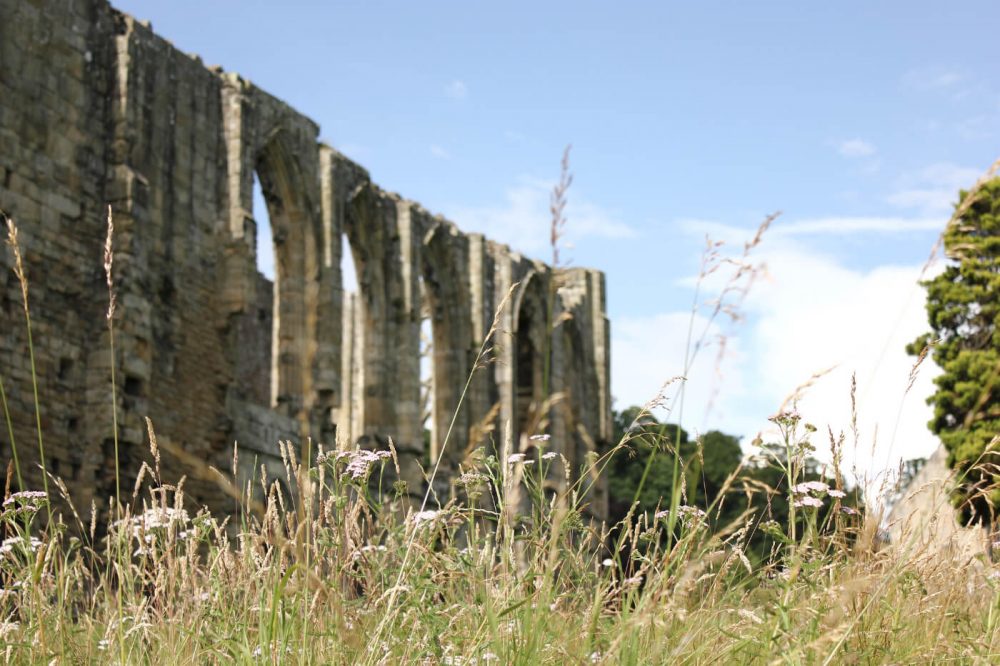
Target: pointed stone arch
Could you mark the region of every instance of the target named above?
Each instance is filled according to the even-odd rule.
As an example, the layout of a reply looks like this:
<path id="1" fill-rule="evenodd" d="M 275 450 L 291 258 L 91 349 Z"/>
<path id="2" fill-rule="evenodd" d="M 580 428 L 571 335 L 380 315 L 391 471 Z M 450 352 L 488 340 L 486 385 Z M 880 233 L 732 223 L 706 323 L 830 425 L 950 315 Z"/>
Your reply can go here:
<path id="1" fill-rule="evenodd" d="M 513 364 L 514 413 L 513 426 L 515 436 L 539 434 L 528 431 L 544 417 L 540 412 L 543 402 L 547 397 L 545 383 L 546 364 L 551 360 L 545 357 L 552 352 L 549 342 L 549 275 L 535 268 L 530 270 L 522 280 L 513 302 L 513 341 L 514 345 Z"/>
<path id="2" fill-rule="evenodd" d="M 449 470 L 456 471 L 467 446 L 470 424 L 470 410 L 467 404 L 460 409 L 460 402 L 466 382 L 475 362 L 477 347 L 474 337 L 470 287 L 469 281 L 460 278 L 469 272 L 469 239 L 454 226 L 441 220 L 435 220 L 424 236 L 421 248 L 422 277 L 428 304 L 432 341 L 431 375 L 433 402 L 431 409 L 432 429 L 430 453 L 431 460 L 436 460 L 452 422 L 454 421 L 443 464 Z"/>
<path id="3" fill-rule="evenodd" d="M 314 351 L 315 323 L 319 285 L 319 256 L 321 240 L 315 218 L 316 206 L 310 199 L 310 193 L 297 159 L 284 139 L 282 131 L 278 130 L 272 134 L 254 158 L 254 170 L 258 175 L 270 218 L 275 261 L 275 281 L 273 287 L 273 326 L 271 352 L 271 405 L 288 415 L 302 417 L 312 390 L 312 358 Z"/>

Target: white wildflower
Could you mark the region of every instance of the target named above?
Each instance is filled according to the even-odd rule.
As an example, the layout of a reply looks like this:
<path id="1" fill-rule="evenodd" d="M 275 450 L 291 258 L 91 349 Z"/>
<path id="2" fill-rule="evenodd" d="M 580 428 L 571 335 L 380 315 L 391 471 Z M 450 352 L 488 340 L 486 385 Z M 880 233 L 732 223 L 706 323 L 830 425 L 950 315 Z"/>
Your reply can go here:
<path id="1" fill-rule="evenodd" d="M 559 455 L 555 452 L 548 452 L 544 454 L 543 453 L 542 459 L 545 460 L 550 460 L 554 459 Z"/>
<path id="2" fill-rule="evenodd" d="M 412 522 L 418 526 L 425 523 L 431 522 L 437 519 L 442 512 L 434 510 L 425 510 L 415 513 L 411 518 Z"/>
<path id="3" fill-rule="evenodd" d="M 548 441 L 552 438 L 550 434 L 538 434 L 530 437 L 529 439 L 535 441 Z"/>
<path id="4" fill-rule="evenodd" d="M 824 493 L 829 491 L 829 485 L 819 481 L 809 481 L 807 482 L 800 483 L 793 487 L 793 492 L 797 494 L 806 494 L 811 492 Z"/>
<path id="5" fill-rule="evenodd" d="M 794 504 L 795 507 L 802 507 L 806 506 L 813 507 L 823 507 L 823 502 L 821 499 L 809 496 L 803 496 L 795 501 Z"/>
<path id="6" fill-rule="evenodd" d="M 3 506 L 7 507 L 15 503 L 36 505 L 47 500 L 47 494 L 43 491 L 22 491 L 11 494 L 8 498 L 3 501 Z"/>
<path id="7" fill-rule="evenodd" d="M 368 544 L 353 552 L 352 557 L 355 560 L 359 559 L 366 554 L 386 551 L 386 547 L 383 545 L 376 545 Z"/>
<path id="8" fill-rule="evenodd" d="M 614 566 L 614 562 L 611 558 L 607 558 L 602 561 L 602 566 L 606 567 L 610 567 Z"/>
<path id="9" fill-rule="evenodd" d="M 830 489 L 828 492 L 829 496 L 836 498 L 842 498 L 846 497 L 846 493 L 844 491 L 837 489 Z"/>
<path id="10" fill-rule="evenodd" d="M 338 453 L 335 459 L 338 460 L 346 458 L 348 461 L 343 473 L 345 476 L 349 476 L 353 480 L 363 480 L 367 478 L 374 464 L 392 457 L 391 451 L 383 451 L 359 450 L 352 452 L 344 452 Z"/>
<path id="11" fill-rule="evenodd" d="M 27 539 L 18 536 L 14 536 L 3 540 L 0 544 L 0 555 L 5 555 L 14 552 L 15 548 L 19 548 L 33 554 L 43 543 L 37 538 L 33 536 Z"/>
<path id="12" fill-rule="evenodd" d="M 681 505 L 678 509 L 678 514 L 683 518 L 689 520 L 699 520 L 705 517 L 706 513 L 701 509 L 697 507 L 685 505 Z"/>
<path id="13" fill-rule="evenodd" d="M 522 462 L 525 460 L 525 453 L 516 453 L 514 454 L 510 454 L 507 458 L 507 464 L 514 464 Z"/>
<path id="14" fill-rule="evenodd" d="M 485 482 L 489 479 L 483 474 L 475 472 L 465 472 L 459 478 L 459 483 L 466 486 L 477 485 Z"/>

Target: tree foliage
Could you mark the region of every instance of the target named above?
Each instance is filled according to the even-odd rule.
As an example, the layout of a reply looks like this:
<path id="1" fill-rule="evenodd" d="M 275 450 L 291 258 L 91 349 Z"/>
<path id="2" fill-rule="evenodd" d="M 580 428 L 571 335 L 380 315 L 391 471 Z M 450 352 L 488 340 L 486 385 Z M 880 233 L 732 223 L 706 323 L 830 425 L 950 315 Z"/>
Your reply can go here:
<path id="1" fill-rule="evenodd" d="M 927 290 L 927 312 L 931 330 L 910 344 L 907 349 L 912 355 L 925 354 L 928 348 L 943 372 L 935 379 L 936 391 L 927 401 L 935 408 L 929 426 L 947 449 L 949 463 L 957 472 L 959 483 L 953 498 L 964 520 L 992 523 L 1000 497 L 998 467 L 1000 456 L 989 452 L 990 444 L 1000 432 L 1000 397 L 997 392 L 1000 375 L 1000 196 L 1000 178 L 994 178 L 972 192 L 961 191 L 955 215 L 944 234 L 944 252 L 952 261 L 940 275 L 923 283 Z"/>
<path id="2" fill-rule="evenodd" d="M 615 522 L 624 518 L 633 502 L 650 458 L 655 453 L 644 484 L 638 494 L 639 510 L 648 512 L 669 507 L 673 489 L 673 454 L 674 440 L 679 438 L 676 425 L 661 424 L 650 415 L 645 415 L 637 426 L 629 433 L 629 447 L 612 459 L 609 477 L 609 506 L 611 519 Z M 684 464 L 681 473 L 683 503 L 704 508 L 717 498 L 728 476 L 737 469 L 742 457 L 738 438 L 716 431 L 707 432 L 698 442 L 691 439 L 686 431 L 679 429 L 680 456 Z M 637 407 L 631 407 L 615 414 L 616 441 L 621 441 L 641 410 Z"/>
<path id="3" fill-rule="evenodd" d="M 741 468 L 744 456 L 738 437 L 711 430 L 695 440 L 675 425 L 662 424 L 646 413 L 636 424 L 636 417 L 641 413 L 639 407 L 631 407 L 614 414 L 617 441 L 626 441 L 628 446 L 612 458 L 609 470 L 609 517 L 613 525 L 625 518 L 637 497 L 636 515 L 669 508 L 673 487 L 673 458 L 674 442 L 679 439 L 681 462 L 682 503 L 708 511 L 707 520 L 712 531 L 746 529 L 746 553 L 756 561 L 768 560 L 781 540 L 780 534 L 787 534 L 790 515 L 788 500 L 788 480 L 780 465 L 786 453 L 780 444 L 762 444 L 760 454 Z M 821 463 L 807 456 L 795 483 L 826 480 Z M 831 525 L 833 504 L 827 502 L 817 515 L 821 525 Z M 856 491 L 838 504 L 851 512 L 862 504 Z M 800 511 L 796 519 L 799 533 L 804 530 L 806 517 Z M 643 484 L 642 478 L 648 463 L 650 469 Z"/>

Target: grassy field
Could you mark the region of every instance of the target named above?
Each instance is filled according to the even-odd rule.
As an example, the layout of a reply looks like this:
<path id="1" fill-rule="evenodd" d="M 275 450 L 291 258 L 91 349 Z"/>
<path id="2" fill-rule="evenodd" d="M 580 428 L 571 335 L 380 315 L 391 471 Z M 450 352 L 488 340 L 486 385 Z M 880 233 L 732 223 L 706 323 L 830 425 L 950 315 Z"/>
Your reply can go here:
<path id="1" fill-rule="evenodd" d="M 800 483 L 811 430 L 791 405 L 774 416 L 784 454 L 763 462 L 780 467 L 793 517 L 787 524 L 761 523 L 749 514 L 720 529 L 708 529 L 725 497 L 775 490 L 733 485 L 709 506 L 689 507 L 678 493 L 659 507 L 641 507 L 616 526 L 588 520 L 580 483 L 567 483 L 559 493 L 543 492 L 531 479 L 570 474 L 553 441 L 532 460 L 515 453 L 509 434 L 479 466 L 465 470 L 458 499 L 441 506 L 372 494 L 373 481 L 396 462 L 394 451 L 322 450 L 306 465 L 284 446 L 286 495 L 277 480 L 264 478 L 231 489 L 244 509 L 226 518 L 199 511 L 185 499 L 183 479 L 162 479 L 154 425 L 148 422 L 150 447 L 139 483 L 121 490 L 111 511 L 70 508 L 73 500 L 58 477 L 46 477 L 47 487 L 14 492 L 21 468 L 11 463 L 0 522 L 0 653 L 7 663 L 543 664 L 806 663 L 996 663 L 1000 658 L 1000 577 L 986 557 L 948 557 L 940 551 L 882 543 L 880 512 L 839 505 L 846 489 L 837 470 L 829 482 Z M 765 558 L 747 556 L 751 529 L 769 530 L 777 546 Z M 632 446 L 629 434 L 590 464 L 598 471 Z M 26 324 L 30 324 L 27 281 L 21 269 L 15 226 L 8 226 L 24 291 Z M 105 268 L 112 284 L 111 224 Z M 676 455 L 665 440 L 662 455 Z"/>
<path id="2" fill-rule="evenodd" d="M 98 515 L 81 521 L 75 530 L 36 528 L 48 501 L 39 493 L 12 495 L 5 501 L 4 528 L 12 535 L 3 544 L 2 653 L 9 663 L 421 663 L 435 664 L 546 663 L 914 663 L 937 662 L 992 663 L 1000 653 L 1000 580 L 985 561 L 876 547 L 874 518 L 860 515 L 790 538 L 771 561 L 755 565 L 743 554 L 741 525 L 721 536 L 708 533 L 701 513 L 681 506 L 674 531 L 669 530 L 670 515 L 642 516 L 619 534 L 624 549 L 607 548 L 608 536 L 582 519 L 571 501 L 534 499 L 530 521 L 507 520 L 475 502 L 404 514 L 401 501 L 374 507 L 367 495 L 367 475 L 392 461 L 358 452 L 325 457 L 313 468 L 288 464 L 299 496 L 290 501 L 272 492 L 260 514 L 248 510 L 231 526 L 206 513 L 188 514 L 182 488 L 167 485 L 152 472 L 146 497 L 134 496 L 102 539 L 95 538 Z M 471 473 L 465 481 L 470 492 L 493 492 L 502 515 L 519 462 L 490 461 L 481 475 Z M 560 464 L 558 457 L 535 464 Z"/>

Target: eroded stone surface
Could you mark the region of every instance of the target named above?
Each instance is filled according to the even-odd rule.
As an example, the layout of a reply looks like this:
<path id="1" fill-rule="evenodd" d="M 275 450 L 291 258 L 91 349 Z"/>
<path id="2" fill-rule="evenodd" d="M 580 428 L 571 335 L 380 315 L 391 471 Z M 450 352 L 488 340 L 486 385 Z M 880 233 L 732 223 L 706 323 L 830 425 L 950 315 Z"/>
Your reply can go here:
<path id="1" fill-rule="evenodd" d="M 103 505 L 114 491 L 111 366 L 116 367 L 120 464 L 128 490 L 147 454 L 143 416 L 152 417 L 160 441 L 189 453 L 187 463 L 165 454 L 164 477 L 187 475 L 188 496 L 219 509 L 233 507 L 206 466 L 230 470 L 234 442 L 239 441 L 241 476 L 259 473 L 261 463 L 279 473 L 278 439 L 335 446 L 384 446 L 391 439 L 400 456 L 401 474 L 411 495 L 423 494 L 426 462 L 443 451 L 438 493 L 454 491 L 453 479 L 479 450 L 499 454 L 508 424 L 512 450 L 543 445 L 566 456 L 575 482 L 588 457 L 610 439 L 609 338 L 603 274 L 587 269 L 555 270 L 476 234 L 464 234 L 456 225 L 372 183 L 366 170 L 319 141 L 315 122 L 236 75 L 206 66 L 100 0 L 0 0 L 0 205 L 18 224 L 27 269 L 47 468 L 66 480 L 79 506 Z M 32 487 L 39 485 L 33 396 L 20 288 L 12 272 L 13 254 L 0 252 L 0 370 L 23 469 Z M 257 273 L 252 195 L 255 172 L 267 202 L 275 249 L 275 284 Z M 110 353 L 102 259 L 106 206 L 112 206 L 115 224 L 115 358 Z M 430 319 L 433 398 L 426 423 L 420 363 L 422 317 Z M 356 268 L 359 294 L 345 294 L 341 267 L 344 234 Z M 584 479 L 592 515 L 604 516 L 603 486 Z M 12 456 L 10 437 L 2 428 L 0 450 L 4 464 Z M 542 411 L 539 406 L 551 395 L 564 396 Z M 495 328 L 492 341 L 481 355 L 482 340 Z M 566 484 L 561 470 L 549 482 Z M 551 441 L 531 440 L 544 430 Z"/>

